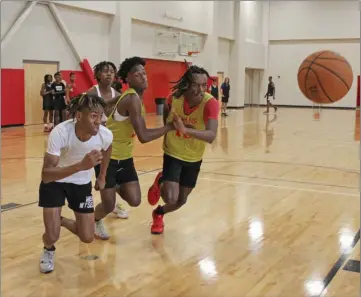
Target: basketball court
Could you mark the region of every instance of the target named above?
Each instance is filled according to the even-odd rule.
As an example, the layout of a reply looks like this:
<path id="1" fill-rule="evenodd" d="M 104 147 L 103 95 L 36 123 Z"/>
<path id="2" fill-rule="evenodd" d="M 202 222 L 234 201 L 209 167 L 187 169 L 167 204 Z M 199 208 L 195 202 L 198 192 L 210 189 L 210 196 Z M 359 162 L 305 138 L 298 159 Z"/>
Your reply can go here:
<path id="1" fill-rule="evenodd" d="M 185 207 L 165 218 L 166 229 L 163 236 L 150 235 L 151 209 L 146 200 L 147 190 L 161 166 L 160 140 L 144 145 L 137 143 L 135 155 L 136 167 L 139 171 L 143 195 L 141 207 L 131 210 L 129 220 L 121 220 L 110 215 L 106 220 L 112 236 L 108 242 L 96 241 L 88 245 L 80 243 L 73 235 L 63 229 L 57 246 L 56 270 L 50 275 L 41 275 L 38 270 L 39 252 L 42 248 L 41 235 L 43 231 L 42 214 L 37 205 L 38 185 L 46 139 L 40 126 L 4 129 L 2 135 L 2 204 L 5 208 L 2 213 L 2 296 L 224 296 L 356 296 L 360 290 L 359 277 L 356 266 L 360 259 L 359 248 L 359 142 L 354 140 L 356 111 L 322 110 L 319 120 L 315 120 L 312 109 L 280 109 L 274 121 L 274 115 L 264 116 L 260 108 L 248 108 L 243 111 L 234 111 L 229 117 L 220 119 L 219 133 L 214 144 L 208 147 L 198 185 Z M 146 121 L 154 126 L 160 126 L 160 117 L 149 115 Z M 65 206 L 66 215 L 72 214 Z M 336 116 L 339 120 L 338 124 L 333 123 Z M 99 192 L 95 198 L 99 202 Z"/>
<path id="2" fill-rule="evenodd" d="M 354 297 L 360 294 L 360 153 L 359 32 L 352 31 L 359 22 L 359 11 L 356 18 L 349 2 L 343 11 L 337 3 L 329 10 L 323 8 L 321 1 L 314 7 L 303 1 L 266 2 L 238 1 L 164 1 L 142 2 L 141 7 L 136 1 L 104 2 L 79 1 L 62 3 L 9 1 L 2 5 L 2 45 L 3 53 L 2 64 L 1 199 L 1 248 L 2 276 L 1 297 L 95 297 L 99 296 L 164 297 L 270 297 L 281 296 L 304 297 Z M 118 65 L 126 57 L 136 55 L 145 58 L 149 86 L 144 95 L 147 128 L 163 126 L 162 115 L 157 115 L 154 100 L 169 95 L 169 89 L 191 63 L 205 67 L 220 86 L 226 77 L 230 78 L 231 89 L 228 116 L 220 116 L 216 140 L 207 146 L 196 188 L 182 208 L 164 217 L 165 229 L 163 235 L 152 235 L 150 229 L 153 207 L 148 204 L 147 193 L 163 163 L 162 138 L 143 145 L 136 139 L 134 158 L 142 193 L 142 204 L 134 209 L 123 202 L 130 218 L 123 220 L 110 213 L 104 220 L 110 235 L 109 241 L 96 240 L 86 245 L 63 227 L 56 246 L 55 269 L 51 274 L 39 273 L 39 258 L 44 246 L 42 239 L 44 228 L 42 209 L 38 205 L 42 165 L 49 135 L 43 131 L 40 89 L 44 74 L 60 71 L 66 80 L 69 73 L 76 73 L 79 88 L 87 89 L 94 83 L 92 65 L 107 59 Z M 341 53 L 352 68 L 346 97 L 328 108 L 304 98 L 311 87 L 304 84 L 306 91 L 297 85 L 297 73 L 303 60 L 308 71 L 316 60 L 304 60 L 318 50 L 331 50 Z M 265 95 L 269 76 L 273 76 L 276 87 L 275 103 L 280 109 L 265 115 Z M 42 43 L 48 31 L 53 35 L 49 48 L 35 46 Z M 66 205 L 61 212 L 65 217 L 74 218 L 73 213 Z M 93 190 L 95 205 L 100 201 L 100 193 Z M 23 43 L 30 35 L 33 41 L 24 49 Z M 322 12 L 324 27 L 317 24 Z M 307 74 L 301 78 L 307 82 Z"/>

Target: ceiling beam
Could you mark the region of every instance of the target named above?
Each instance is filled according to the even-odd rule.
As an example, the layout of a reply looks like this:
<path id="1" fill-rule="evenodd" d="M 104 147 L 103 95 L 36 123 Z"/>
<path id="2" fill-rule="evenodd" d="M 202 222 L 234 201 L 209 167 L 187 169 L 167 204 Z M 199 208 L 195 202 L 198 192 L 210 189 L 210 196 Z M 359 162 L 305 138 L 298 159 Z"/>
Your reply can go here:
<path id="1" fill-rule="evenodd" d="M 21 26 L 30 14 L 37 2 L 38 1 L 28 1 L 28 3 L 26 7 L 19 16 L 10 27 L 8 31 L 6 32 L 1 40 L 1 50 L 3 50 L 7 44 L 12 38 L 20 28 Z"/>
<path id="2" fill-rule="evenodd" d="M 48 2 L 48 6 L 54 18 L 62 32 L 65 39 L 72 50 L 79 63 L 80 63 L 83 61 L 73 42 L 71 38 L 68 30 L 63 20 L 62 19 L 56 6 L 54 3 Z"/>

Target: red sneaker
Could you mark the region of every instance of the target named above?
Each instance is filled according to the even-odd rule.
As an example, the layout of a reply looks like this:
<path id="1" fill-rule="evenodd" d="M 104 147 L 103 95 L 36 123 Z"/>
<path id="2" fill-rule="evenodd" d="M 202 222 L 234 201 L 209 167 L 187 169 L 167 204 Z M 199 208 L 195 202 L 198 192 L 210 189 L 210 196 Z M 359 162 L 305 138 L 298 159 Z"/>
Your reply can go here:
<path id="1" fill-rule="evenodd" d="M 152 186 L 149 188 L 148 193 L 148 201 L 151 206 L 152 204 L 152 206 L 157 204 L 160 198 L 161 192 L 160 194 L 160 189 L 159 180 L 162 175 L 162 172 L 159 172 L 155 179 L 155 180 Z"/>
<path id="2" fill-rule="evenodd" d="M 157 214 L 154 209 L 152 214 L 153 220 L 153 222 L 151 226 L 151 233 L 154 234 L 162 234 L 164 230 L 164 228 L 163 215 Z"/>

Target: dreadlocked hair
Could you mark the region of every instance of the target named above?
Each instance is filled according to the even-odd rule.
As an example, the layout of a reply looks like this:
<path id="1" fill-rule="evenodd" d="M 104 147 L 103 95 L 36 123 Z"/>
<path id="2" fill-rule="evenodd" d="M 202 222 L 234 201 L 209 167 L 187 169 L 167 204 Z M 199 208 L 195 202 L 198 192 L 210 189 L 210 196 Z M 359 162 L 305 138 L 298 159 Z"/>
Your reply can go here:
<path id="1" fill-rule="evenodd" d="M 81 112 L 85 110 L 86 109 L 90 110 L 94 108 L 98 108 L 101 107 L 105 109 L 107 104 L 106 103 L 102 98 L 96 95 L 84 93 L 77 96 L 73 97 L 71 101 L 68 106 L 68 108 L 69 116 L 74 119 L 76 115 L 76 112 Z"/>
<path id="2" fill-rule="evenodd" d="M 196 74 L 204 74 L 213 81 L 208 72 L 203 68 L 195 65 L 191 65 L 179 80 L 175 82 L 171 82 L 175 84 L 172 88 L 171 87 L 173 97 L 177 98 L 181 97 L 184 93 L 191 85 L 194 81 L 193 75 Z"/>
<path id="3" fill-rule="evenodd" d="M 47 84 L 48 82 L 48 77 L 51 77 L 51 81 L 52 79 L 52 75 L 50 74 L 46 74 L 44 77 L 44 83 Z"/>
<path id="4" fill-rule="evenodd" d="M 98 82 L 99 80 L 98 76 L 100 72 L 102 72 L 105 67 L 111 67 L 113 68 L 115 73 L 117 72 L 117 68 L 114 63 L 113 63 L 109 61 L 103 61 L 97 64 L 96 64 L 93 68 L 94 77 Z"/>
<path id="5" fill-rule="evenodd" d="M 146 64 L 145 60 L 139 57 L 135 56 L 135 57 L 125 59 L 121 64 L 119 67 L 119 72 L 118 70 L 117 76 L 125 83 L 127 83 L 127 77 L 128 73 L 132 70 L 134 66 L 142 65 L 144 67 Z"/>

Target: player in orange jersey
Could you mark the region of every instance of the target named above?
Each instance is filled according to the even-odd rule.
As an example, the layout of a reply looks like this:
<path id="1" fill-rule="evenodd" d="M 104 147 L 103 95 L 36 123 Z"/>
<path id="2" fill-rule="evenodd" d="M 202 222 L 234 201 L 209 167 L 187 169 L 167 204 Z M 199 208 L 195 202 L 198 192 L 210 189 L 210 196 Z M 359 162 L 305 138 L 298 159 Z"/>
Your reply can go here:
<path id="1" fill-rule="evenodd" d="M 148 200 L 151 205 L 157 204 L 160 198 L 163 198 L 165 205 L 157 207 L 153 212 L 153 222 L 151 228 L 152 234 L 162 234 L 164 229 L 163 216 L 167 213 L 175 211 L 185 204 L 189 195 L 195 187 L 200 169 L 204 152 L 207 143 L 212 143 L 216 137 L 218 125 L 219 106 L 218 101 L 207 92 L 207 80 L 210 76 L 205 69 L 195 66 L 188 67 L 188 69 L 172 89 L 173 92 L 164 108 L 164 119 L 165 123 L 173 123 L 176 129 L 167 133 L 164 138 L 163 148 L 164 152 L 163 163 L 163 171 L 158 174 L 153 184 L 148 191 Z"/>

